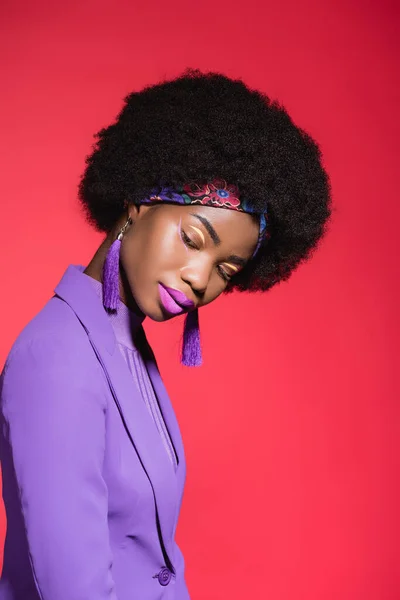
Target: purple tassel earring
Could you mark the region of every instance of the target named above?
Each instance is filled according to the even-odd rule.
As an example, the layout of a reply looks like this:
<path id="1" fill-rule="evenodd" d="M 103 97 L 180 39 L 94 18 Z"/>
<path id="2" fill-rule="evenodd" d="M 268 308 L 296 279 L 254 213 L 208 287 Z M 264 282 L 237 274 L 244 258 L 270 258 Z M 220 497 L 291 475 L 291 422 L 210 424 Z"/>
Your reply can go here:
<path id="1" fill-rule="evenodd" d="M 184 326 L 183 341 L 181 361 L 182 364 L 189 367 L 198 366 L 202 365 L 202 356 L 200 340 L 199 321 L 198 310 L 196 309 L 186 314 Z"/>
<path id="2" fill-rule="evenodd" d="M 109 248 L 103 267 L 103 304 L 106 309 L 111 310 L 117 310 L 119 303 L 119 259 L 120 255 L 121 241 L 126 230 L 132 222 L 130 216 L 127 221 L 120 231 L 116 239 Z"/>

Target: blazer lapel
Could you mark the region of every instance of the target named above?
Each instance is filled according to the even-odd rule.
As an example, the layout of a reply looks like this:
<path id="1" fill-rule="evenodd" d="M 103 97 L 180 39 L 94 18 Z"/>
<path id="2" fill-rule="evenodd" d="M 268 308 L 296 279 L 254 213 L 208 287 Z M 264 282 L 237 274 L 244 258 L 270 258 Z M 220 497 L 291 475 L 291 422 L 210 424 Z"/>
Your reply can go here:
<path id="1" fill-rule="evenodd" d="M 117 346 L 113 330 L 103 307 L 90 283 L 82 272 L 84 267 L 70 265 L 54 292 L 71 307 L 86 330 L 93 348 L 103 368 L 111 390 L 129 436 L 152 486 L 163 544 L 172 568 L 172 540 L 176 525 L 177 506 L 181 499 L 178 489 L 178 478 L 175 474 L 155 425 L 142 398 L 130 375 L 129 370 Z M 163 413 L 177 453 L 179 462 L 183 460 L 183 448 L 176 421 L 172 416 L 172 411 L 165 407 L 164 392 L 160 383 L 160 376 L 154 372 L 154 367 L 148 363 L 150 376 L 156 393 L 161 401 Z M 179 464 L 179 473 L 184 471 Z"/>
<path id="2" fill-rule="evenodd" d="M 179 460 L 176 472 L 177 484 L 179 496 L 179 502 L 177 505 L 177 511 L 174 531 L 176 527 L 176 523 L 182 501 L 184 486 L 186 475 L 186 463 L 182 437 L 177 419 L 167 391 L 162 380 L 153 352 L 148 342 L 143 328 L 141 328 L 141 346 L 143 350 L 143 356 L 155 394 L 159 402 L 160 408 Z"/>

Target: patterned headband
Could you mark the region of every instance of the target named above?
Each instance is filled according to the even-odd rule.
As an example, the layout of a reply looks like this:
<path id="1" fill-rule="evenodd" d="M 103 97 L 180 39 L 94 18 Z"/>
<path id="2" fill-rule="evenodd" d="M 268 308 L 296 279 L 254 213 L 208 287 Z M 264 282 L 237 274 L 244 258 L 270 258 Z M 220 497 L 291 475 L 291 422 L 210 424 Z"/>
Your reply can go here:
<path id="1" fill-rule="evenodd" d="M 240 198 L 239 190 L 237 186 L 228 183 L 222 179 L 216 179 L 203 185 L 193 183 L 189 183 L 179 187 L 163 186 L 157 187 L 152 190 L 149 197 L 141 200 L 141 204 L 163 201 L 178 204 L 183 204 L 187 205 L 198 204 L 229 209 L 254 214 L 258 214 L 260 221 L 259 235 L 257 245 L 252 257 L 254 257 L 264 241 L 270 237 L 270 234 L 267 227 L 267 213 L 256 213 L 244 198 Z"/>

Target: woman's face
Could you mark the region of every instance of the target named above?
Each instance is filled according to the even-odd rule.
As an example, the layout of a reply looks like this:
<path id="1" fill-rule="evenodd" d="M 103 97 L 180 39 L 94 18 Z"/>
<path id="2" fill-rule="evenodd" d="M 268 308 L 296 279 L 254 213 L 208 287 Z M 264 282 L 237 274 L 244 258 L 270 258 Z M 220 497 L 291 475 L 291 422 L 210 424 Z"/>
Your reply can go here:
<path id="1" fill-rule="evenodd" d="M 230 278 L 238 272 L 252 256 L 258 240 L 259 226 L 249 214 L 231 210 L 198 205 L 185 205 L 158 204 L 151 206 L 143 205 L 130 207 L 129 213 L 133 222 L 123 237 L 120 256 L 122 265 L 125 300 L 129 306 L 133 301 L 144 315 L 156 321 L 162 321 L 212 302 L 224 291 Z M 117 225 L 121 226 L 126 222 L 125 218 Z"/>

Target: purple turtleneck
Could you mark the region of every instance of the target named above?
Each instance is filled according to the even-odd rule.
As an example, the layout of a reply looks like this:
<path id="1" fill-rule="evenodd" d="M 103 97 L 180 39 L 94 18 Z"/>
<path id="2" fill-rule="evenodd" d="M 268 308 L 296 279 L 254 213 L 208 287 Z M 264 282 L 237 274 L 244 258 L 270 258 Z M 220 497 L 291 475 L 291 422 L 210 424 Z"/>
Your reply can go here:
<path id="1" fill-rule="evenodd" d="M 120 302 L 118 310 L 113 313 L 107 313 L 114 331 L 119 349 L 123 356 L 131 373 L 133 380 L 133 384 L 137 386 L 144 401 L 155 423 L 172 464 L 175 469 L 177 465 L 175 452 L 163 418 L 160 409 L 156 396 L 143 359 L 134 341 L 135 333 L 142 324 L 144 317 L 140 317 L 133 312 L 124 304 Z M 102 303 L 103 301 L 103 293 L 102 284 L 88 275 L 86 275 L 90 280 Z"/>

